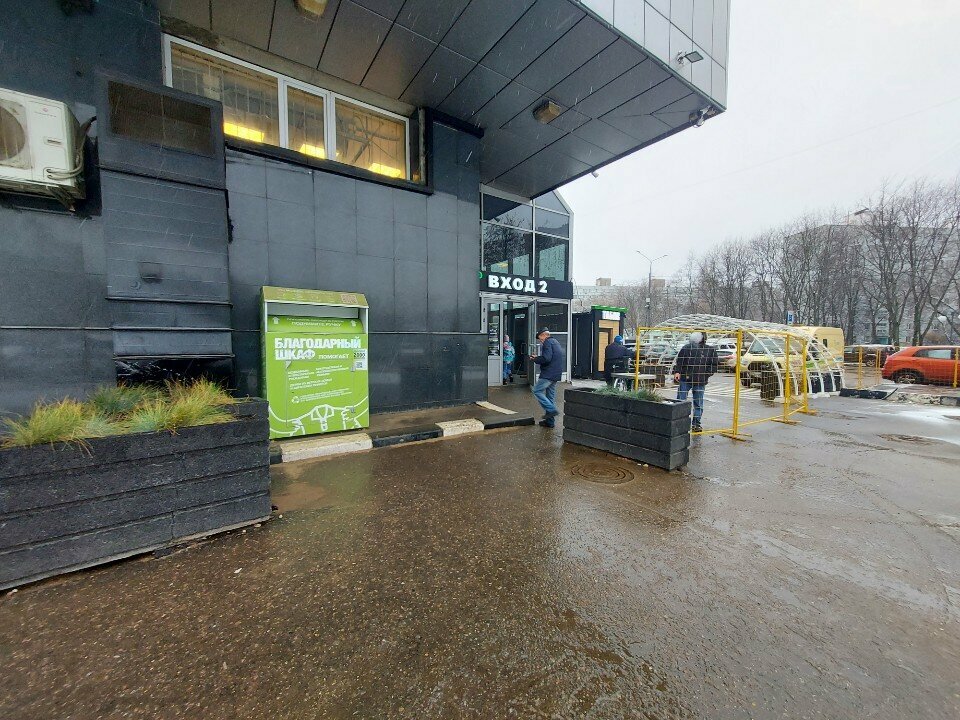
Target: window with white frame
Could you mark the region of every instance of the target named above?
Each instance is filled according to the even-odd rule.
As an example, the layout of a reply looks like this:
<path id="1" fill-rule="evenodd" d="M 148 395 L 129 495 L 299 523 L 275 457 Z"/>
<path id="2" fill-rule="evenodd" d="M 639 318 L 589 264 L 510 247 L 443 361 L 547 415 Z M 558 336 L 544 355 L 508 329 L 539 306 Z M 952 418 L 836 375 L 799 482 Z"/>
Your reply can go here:
<path id="1" fill-rule="evenodd" d="M 406 118 L 295 80 L 167 35 L 166 40 L 166 81 L 171 87 L 220 101 L 224 109 L 224 134 L 248 141 L 287 148 L 314 158 L 334 160 L 392 178 L 409 179 L 408 122 Z"/>

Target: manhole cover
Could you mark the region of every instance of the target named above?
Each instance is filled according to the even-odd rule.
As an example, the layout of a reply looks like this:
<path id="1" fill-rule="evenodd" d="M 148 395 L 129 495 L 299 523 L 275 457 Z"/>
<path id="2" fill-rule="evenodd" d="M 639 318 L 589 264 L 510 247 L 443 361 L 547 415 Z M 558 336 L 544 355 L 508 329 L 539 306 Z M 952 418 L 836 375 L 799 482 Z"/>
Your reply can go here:
<path id="1" fill-rule="evenodd" d="M 634 475 L 630 470 L 613 465 L 598 462 L 594 463 L 586 463 L 574 466 L 571 471 L 574 475 L 593 482 L 608 484 L 620 484 L 634 479 Z"/>
<path id="2" fill-rule="evenodd" d="M 932 439 L 917 436 L 913 436 L 901 434 L 880 434 L 880 437 L 893 441 L 914 443 L 915 444 L 928 445 L 933 443 Z"/>

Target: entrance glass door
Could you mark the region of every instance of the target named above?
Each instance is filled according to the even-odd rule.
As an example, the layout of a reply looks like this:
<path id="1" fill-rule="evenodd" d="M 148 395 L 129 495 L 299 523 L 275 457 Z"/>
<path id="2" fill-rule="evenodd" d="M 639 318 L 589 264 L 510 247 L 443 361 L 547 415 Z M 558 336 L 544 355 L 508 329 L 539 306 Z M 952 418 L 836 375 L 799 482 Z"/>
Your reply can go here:
<path id="1" fill-rule="evenodd" d="M 488 386 L 498 385 L 502 383 L 504 370 L 503 365 L 503 352 L 501 332 L 502 326 L 502 303 L 484 303 L 484 317 L 487 335 L 488 381 Z"/>
<path id="2" fill-rule="evenodd" d="M 535 381 L 533 364 L 529 361 L 529 355 L 536 353 L 534 317 L 534 303 L 503 300 L 487 297 L 482 300 L 483 331 L 487 336 L 488 386 L 502 385 L 506 378 L 511 385 L 510 376 L 513 386 L 531 384 Z M 504 345 L 507 337 L 514 348 L 514 358 L 509 375 L 505 375 L 504 360 L 505 356 Z"/>
<path id="3" fill-rule="evenodd" d="M 529 376 L 532 364 L 529 360 L 529 355 L 533 354 L 534 349 L 531 339 L 532 321 L 531 306 L 527 303 L 510 302 L 504 304 L 503 321 L 504 332 L 510 339 L 514 346 L 516 353 L 513 369 L 513 373 L 516 381 L 527 383 L 534 382 Z"/>

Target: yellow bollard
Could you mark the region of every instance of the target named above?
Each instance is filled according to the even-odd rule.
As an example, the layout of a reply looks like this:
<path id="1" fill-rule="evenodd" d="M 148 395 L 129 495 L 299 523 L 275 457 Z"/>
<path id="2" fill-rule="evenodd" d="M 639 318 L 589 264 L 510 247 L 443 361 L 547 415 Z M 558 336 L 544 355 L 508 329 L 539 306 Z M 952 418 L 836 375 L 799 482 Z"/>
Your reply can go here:
<path id="1" fill-rule="evenodd" d="M 955 360 L 954 367 L 953 381 L 952 385 L 954 389 L 958 387 L 958 376 L 960 376 L 960 348 L 955 350 L 954 357 Z"/>

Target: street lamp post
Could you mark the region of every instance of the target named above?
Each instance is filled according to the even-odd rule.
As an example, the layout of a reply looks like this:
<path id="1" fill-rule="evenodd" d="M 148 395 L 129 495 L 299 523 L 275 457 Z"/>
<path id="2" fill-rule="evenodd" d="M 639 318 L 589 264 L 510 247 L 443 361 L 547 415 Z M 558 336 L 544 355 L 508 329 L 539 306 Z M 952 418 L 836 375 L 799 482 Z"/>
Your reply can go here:
<path id="1" fill-rule="evenodd" d="M 653 263 L 668 256 L 668 253 L 652 259 L 640 251 L 635 251 L 648 261 L 649 265 L 648 274 L 648 280 L 646 302 L 646 326 L 651 328 L 652 318 L 651 298 L 652 290 L 652 269 Z"/>

